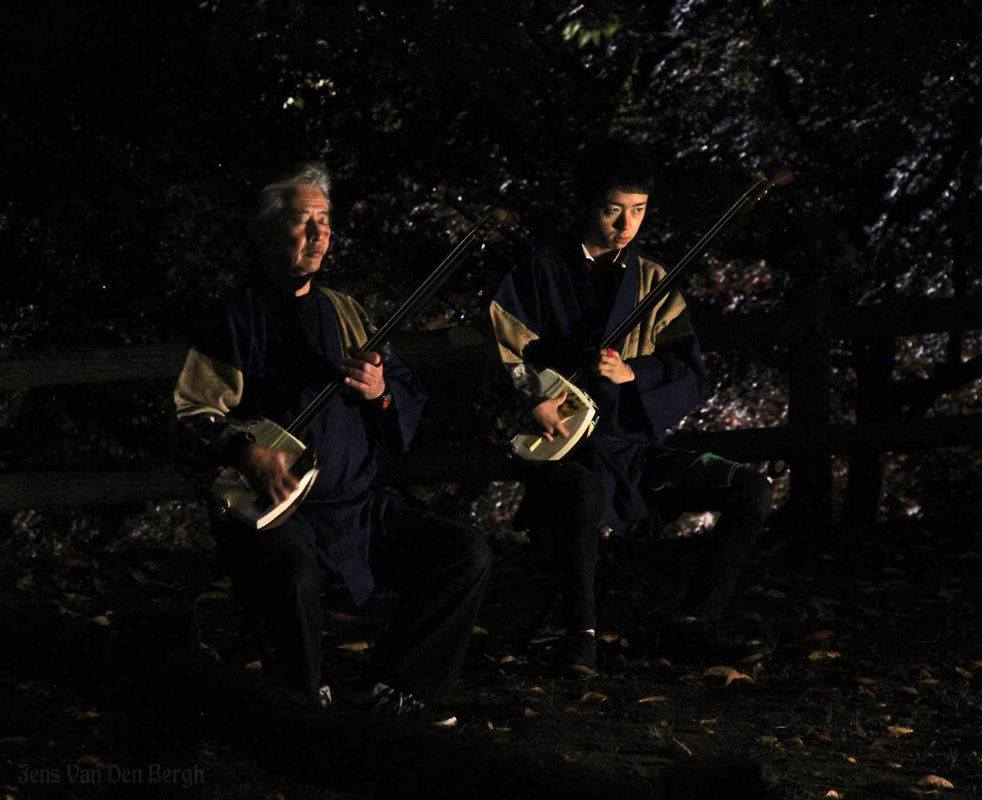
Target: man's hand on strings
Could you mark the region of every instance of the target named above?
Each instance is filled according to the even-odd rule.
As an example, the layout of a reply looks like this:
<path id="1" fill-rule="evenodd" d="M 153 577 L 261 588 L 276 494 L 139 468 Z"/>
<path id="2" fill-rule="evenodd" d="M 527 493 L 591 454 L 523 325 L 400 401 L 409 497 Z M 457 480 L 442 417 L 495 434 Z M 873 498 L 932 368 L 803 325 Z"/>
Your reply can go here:
<path id="1" fill-rule="evenodd" d="M 385 382 L 383 371 L 382 356 L 375 352 L 358 352 L 342 361 L 342 370 L 346 376 L 344 380 L 345 384 L 360 395 L 366 400 L 373 400 L 381 396 L 385 389 Z"/>
<path id="2" fill-rule="evenodd" d="M 298 486 L 298 479 L 287 468 L 287 454 L 282 451 L 277 451 L 264 448 L 251 442 L 242 453 L 238 467 L 255 491 L 267 494 L 277 504 L 287 499 Z"/>
<path id="3" fill-rule="evenodd" d="M 596 374 L 606 378 L 615 384 L 622 384 L 635 380 L 635 373 L 629 364 L 622 359 L 619 353 L 612 349 L 608 348 L 599 351 L 593 367 Z"/>
<path id="4" fill-rule="evenodd" d="M 549 442 L 553 441 L 555 434 L 565 438 L 569 438 L 569 432 L 565 426 L 558 410 L 566 399 L 567 394 L 564 390 L 558 397 L 547 400 L 532 409 L 531 413 L 542 429 L 543 437 Z"/>

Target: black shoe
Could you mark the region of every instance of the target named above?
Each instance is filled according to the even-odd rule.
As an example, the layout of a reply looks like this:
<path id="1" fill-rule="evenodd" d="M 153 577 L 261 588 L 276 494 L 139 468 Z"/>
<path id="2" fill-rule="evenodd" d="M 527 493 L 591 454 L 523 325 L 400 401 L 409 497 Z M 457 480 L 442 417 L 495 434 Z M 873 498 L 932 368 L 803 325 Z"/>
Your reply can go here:
<path id="1" fill-rule="evenodd" d="M 427 705 L 422 701 L 413 697 L 412 693 L 403 693 L 382 682 L 378 682 L 361 691 L 356 690 L 347 692 L 347 703 L 357 709 L 380 714 L 411 718 L 435 727 L 448 728 L 457 726 L 457 717 L 443 710 L 438 710 Z"/>
<path id="2" fill-rule="evenodd" d="M 593 678 L 599 676 L 596 667 L 596 638 L 594 634 L 584 631 L 566 635 L 560 644 L 560 665 L 562 673 L 568 677 L 585 678 Z"/>

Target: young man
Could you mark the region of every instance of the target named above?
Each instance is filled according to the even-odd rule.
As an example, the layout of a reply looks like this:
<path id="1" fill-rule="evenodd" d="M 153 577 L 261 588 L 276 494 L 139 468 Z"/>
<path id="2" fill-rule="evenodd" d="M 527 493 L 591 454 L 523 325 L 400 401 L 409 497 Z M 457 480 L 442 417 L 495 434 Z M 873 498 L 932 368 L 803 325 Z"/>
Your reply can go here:
<path id="1" fill-rule="evenodd" d="M 229 519 L 215 525 L 219 550 L 238 588 L 253 595 L 267 621 L 288 680 L 317 704 L 330 705 L 336 693 L 322 675 L 321 594 L 327 572 L 339 573 L 359 606 L 382 584 L 399 590 L 400 598 L 392 623 L 378 643 L 369 676 L 343 696 L 363 708 L 430 714 L 414 695 L 440 696 L 457 678 L 489 574 L 492 554 L 484 538 L 468 527 L 400 505 L 374 489 L 376 443 L 381 442 L 397 453 L 407 448 L 420 418 L 424 396 L 409 367 L 396 355 L 360 351 L 368 338 L 365 313 L 352 298 L 311 282 L 322 271 L 331 236 L 328 175 L 321 165 L 314 164 L 263 189 L 252 227 L 258 256 L 251 279 L 196 333 L 174 393 L 184 455 L 199 470 L 235 464 L 256 490 L 279 503 L 298 485 L 281 452 L 258 445 L 245 423 L 261 416 L 286 427 L 335 376 L 342 376 L 346 387 L 311 424 L 304 439 L 318 456 L 319 474 L 303 502 L 282 527 L 258 532 Z M 433 720 L 451 723 L 451 715 Z"/>
<path id="2" fill-rule="evenodd" d="M 660 264 L 643 254 L 635 241 L 645 215 L 652 182 L 651 162 L 639 147 L 623 142 L 606 142 L 585 152 L 573 176 L 580 215 L 566 235 L 536 248 L 530 261 L 505 277 L 492 302 L 491 313 L 502 361 L 511 377 L 516 396 L 547 440 L 568 436 L 560 408 L 566 396 L 544 397 L 536 375 L 546 366 L 568 376 L 588 359 L 592 367 L 584 388 L 599 406 L 599 421 L 593 435 L 559 462 L 522 463 L 526 495 L 519 513 L 534 533 L 547 538 L 559 565 L 566 637 L 561 667 L 575 675 L 596 675 L 594 578 L 602 529 L 624 534 L 633 523 L 653 514 L 667 515 L 682 510 L 718 510 L 723 512 L 711 535 L 712 542 L 680 609 L 662 619 L 661 645 L 700 659 L 725 650 L 714 627 L 732 592 L 742 566 L 770 511 L 771 483 L 755 471 L 716 456 L 666 448 L 666 431 L 699 403 L 707 377 L 682 295 L 675 290 L 658 304 L 616 350 L 596 348 L 666 272 Z"/>

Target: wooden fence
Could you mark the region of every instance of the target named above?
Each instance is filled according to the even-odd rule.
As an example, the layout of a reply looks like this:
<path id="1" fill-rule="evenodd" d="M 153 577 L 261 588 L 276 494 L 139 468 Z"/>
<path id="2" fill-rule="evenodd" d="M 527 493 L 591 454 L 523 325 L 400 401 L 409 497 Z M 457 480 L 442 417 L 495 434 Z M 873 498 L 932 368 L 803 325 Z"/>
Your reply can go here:
<path id="1" fill-rule="evenodd" d="M 712 450 L 739 461 L 784 460 L 791 466 L 793 504 L 806 509 L 809 519 L 822 523 L 828 511 L 831 485 L 830 456 L 838 454 L 900 452 L 948 446 L 982 444 L 982 415 L 920 419 L 916 424 L 898 419 L 861 420 L 857 425 L 832 425 L 828 419 L 831 384 L 829 353 L 832 340 L 887 341 L 902 335 L 982 329 L 982 300 L 941 300 L 840 315 L 833 314 L 819 295 L 797 306 L 795 316 L 771 313 L 722 315 L 696 312 L 696 322 L 705 351 L 787 346 L 790 372 L 789 425 L 774 428 L 675 433 L 672 441 L 680 446 Z M 471 328 L 401 333 L 395 345 L 416 368 L 430 396 L 427 415 L 411 455 L 383 460 L 381 479 L 387 483 L 485 482 L 510 477 L 511 471 L 502 451 L 493 447 L 481 433 L 482 417 L 475 409 L 487 388 L 496 353 L 487 336 Z M 143 379 L 174 379 L 184 358 L 183 346 L 166 344 L 112 349 L 83 349 L 0 360 L 0 389 L 9 391 Z M 174 468 L 96 473 L 53 472 L 0 475 L 0 509 L 116 504 L 167 499 L 191 499 L 191 490 Z"/>

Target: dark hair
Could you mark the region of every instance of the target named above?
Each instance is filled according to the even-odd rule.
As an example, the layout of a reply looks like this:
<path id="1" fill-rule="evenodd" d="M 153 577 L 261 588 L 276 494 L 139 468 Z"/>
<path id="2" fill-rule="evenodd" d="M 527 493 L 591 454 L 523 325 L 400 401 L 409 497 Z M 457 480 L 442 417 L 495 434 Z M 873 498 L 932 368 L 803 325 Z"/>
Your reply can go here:
<path id="1" fill-rule="evenodd" d="M 581 155 L 573 171 L 574 192 L 581 205 L 590 205 L 599 197 L 614 189 L 641 194 L 650 194 L 653 178 L 652 162 L 642 147 L 623 140 L 608 140 L 588 145 Z"/>

